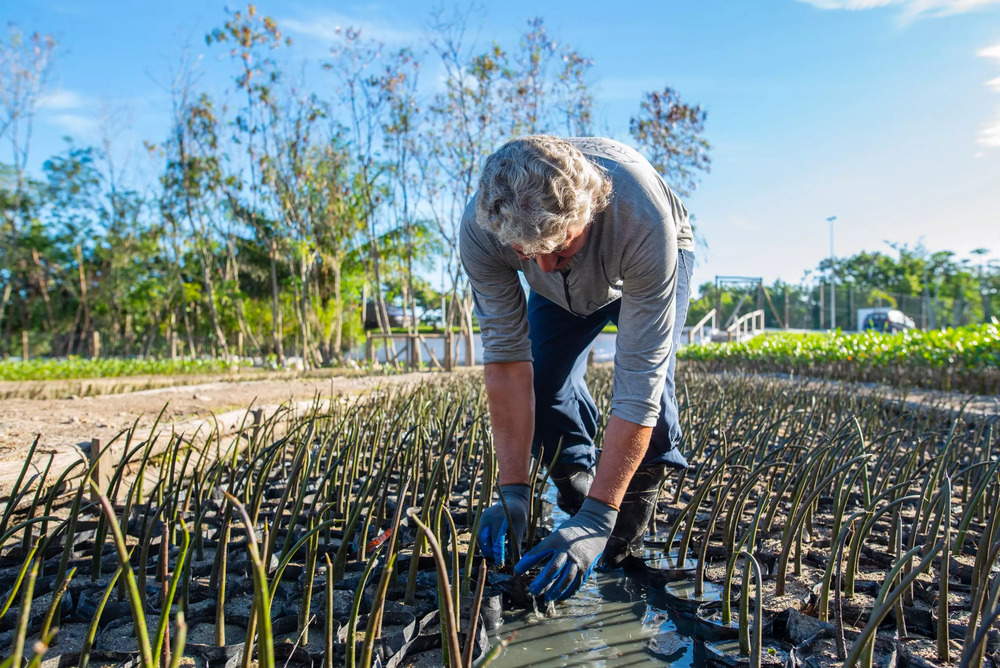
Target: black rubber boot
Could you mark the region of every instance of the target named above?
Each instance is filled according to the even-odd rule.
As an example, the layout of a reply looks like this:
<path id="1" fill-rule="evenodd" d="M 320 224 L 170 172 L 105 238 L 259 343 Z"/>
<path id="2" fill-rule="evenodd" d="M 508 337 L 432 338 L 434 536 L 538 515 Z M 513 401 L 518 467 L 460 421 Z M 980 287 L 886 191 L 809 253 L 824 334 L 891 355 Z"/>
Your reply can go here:
<path id="1" fill-rule="evenodd" d="M 617 568 L 642 547 L 643 537 L 654 513 L 659 492 L 668 470 L 665 464 L 639 468 L 635 473 L 626 491 L 615 526 L 601 559 L 601 567 L 605 569 Z"/>
<path id="2" fill-rule="evenodd" d="M 579 510 L 587 496 L 594 478 L 594 469 L 584 467 L 580 465 L 563 465 L 555 464 L 550 471 L 550 478 L 557 488 L 557 506 L 572 517 Z"/>

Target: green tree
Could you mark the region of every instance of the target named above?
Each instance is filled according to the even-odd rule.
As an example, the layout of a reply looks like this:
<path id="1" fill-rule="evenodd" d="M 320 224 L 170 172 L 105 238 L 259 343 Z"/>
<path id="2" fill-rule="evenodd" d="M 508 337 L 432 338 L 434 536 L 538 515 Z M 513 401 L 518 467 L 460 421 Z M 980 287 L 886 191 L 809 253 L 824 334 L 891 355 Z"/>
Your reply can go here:
<path id="1" fill-rule="evenodd" d="M 101 200 L 103 183 L 101 175 L 95 164 L 95 151 L 93 147 L 79 148 L 70 144 L 65 153 L 52 157 L 43 164 L 46 177 L 43 214 L 49 223 L 48 234 L 53 242 L 45 256 L 56 269 L 58 276 L 53 276 L 62 299 L 59 310 L 74 310 L 73 322 L 66 332 L 64 323 L 65 317 L 60 317 L 61 325 L 55 328 L 68 337 L 64 345 L 55 352 L 70 354 L 77 351 L 77 344 L 88 340 L 94 328 L 91 305 L 93 288 L 90 268 L 86 260 L 95 258 L 97 248 L 96 239 L 100 239 L 99 227 L 108 214 Z"/>

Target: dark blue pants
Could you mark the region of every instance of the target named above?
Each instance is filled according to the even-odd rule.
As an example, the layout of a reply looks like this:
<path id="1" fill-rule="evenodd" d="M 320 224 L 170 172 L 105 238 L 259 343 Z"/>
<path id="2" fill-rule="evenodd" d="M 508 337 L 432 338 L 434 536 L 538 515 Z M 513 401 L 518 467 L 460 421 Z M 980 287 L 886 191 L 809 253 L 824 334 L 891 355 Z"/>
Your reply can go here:
<path id="1" fill-rule="evenodd" d="M 540 454 L 548 467 L 561 439 L 559 464 L 592 467 L 596 462 L 595 438 L 600 417 L 584 378 L 589 354 L 595 339 L 608 322 L 618 325 L 620 299 L 585 317 L 577 316 L 532 291 L 528 300 L 528 319 L 532 346 L 534 387 L 536 407 L 533 452 L 536 457 Z M 676 355 L 688 309 L 694 254 L 680 249 L 678 260 L 675 321 L 672 350 L 660 403 L 660 413 L 652 433 L 650 445 L 640 466 L 664 464 L 674 468 L 687 468 L 687 462 L 678 449 L 682 438 L 674 378 Z"/>

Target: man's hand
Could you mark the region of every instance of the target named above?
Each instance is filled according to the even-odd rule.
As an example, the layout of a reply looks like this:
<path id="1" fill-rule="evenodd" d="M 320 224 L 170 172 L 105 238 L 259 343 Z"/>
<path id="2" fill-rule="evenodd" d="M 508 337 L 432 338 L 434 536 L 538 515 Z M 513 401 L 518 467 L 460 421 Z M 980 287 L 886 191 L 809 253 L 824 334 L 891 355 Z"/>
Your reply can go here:
<path id="1" fill-rule="evenodd" d="M 506 548 L 509 527 L 513 532 L 519 547 L 525 536 L 530 502 L 530 487 L 525 484 L 502 485 L 500 492 L 507 507 L 506 513 L 503 503 L 499 501 L 484 511 L 480 520 L 478 540 L 483 556 L 487 561 L 502 565 L 506 562 Z"/>
<path id="2" fill-rule="evenodd" d="M 586 498 L 579 512 L 527 553 L 515 566 L 515 574 L 522 575 L 538 563 L 547 560 L 547 564 L 540 574 L 534 579 L 529 588 L 534 595 L 538 596 L 544 593 L 548 601 L 556 601 L 571 597 L 589 576 L 603 551 L 616 522 L 618 511 L 613 507 L 591 498 Z"/>

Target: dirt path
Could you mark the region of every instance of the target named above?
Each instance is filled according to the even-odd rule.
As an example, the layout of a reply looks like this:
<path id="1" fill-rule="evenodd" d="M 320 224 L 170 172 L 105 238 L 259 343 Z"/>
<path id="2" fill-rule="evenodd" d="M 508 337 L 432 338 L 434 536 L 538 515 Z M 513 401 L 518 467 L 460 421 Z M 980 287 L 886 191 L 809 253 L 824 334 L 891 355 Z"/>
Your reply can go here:
<path id="1" fill-rule="evenodd" d="M 354 395 L 386 387 L 417 383 L 440 376 L 436 373 L 410 373 L 384 376 L 332 376 L 324 378 L 272 379 L 235 382 L 210 382 L 97 396 L 38 399 L 0 399 L 0 463 L 20 459 L 36 437 L 40 435 L 36 456 L 88 446 L 95 437 L 105 443 L 139 419 L 140 432 L 151 427 L 158 414 L 166 407 L 161 423 L 169 431 L 169 425 L 255 406 L 262 406 L 309 400 L 318 395 L 324 398 L 340 395 Z"/>

